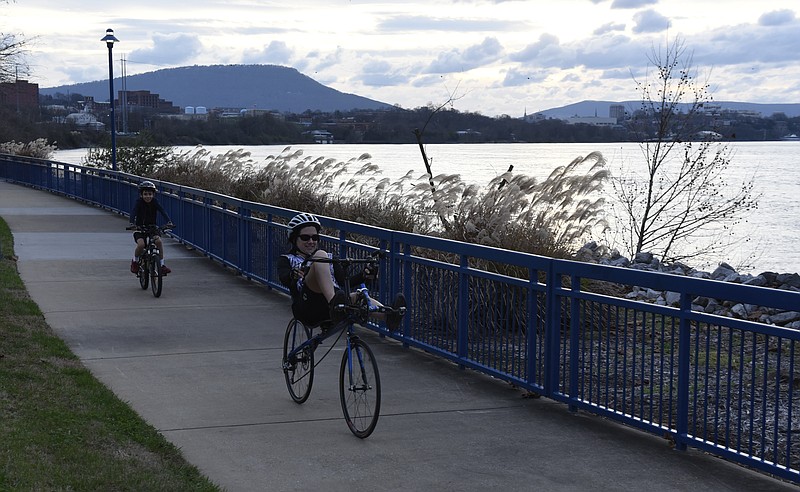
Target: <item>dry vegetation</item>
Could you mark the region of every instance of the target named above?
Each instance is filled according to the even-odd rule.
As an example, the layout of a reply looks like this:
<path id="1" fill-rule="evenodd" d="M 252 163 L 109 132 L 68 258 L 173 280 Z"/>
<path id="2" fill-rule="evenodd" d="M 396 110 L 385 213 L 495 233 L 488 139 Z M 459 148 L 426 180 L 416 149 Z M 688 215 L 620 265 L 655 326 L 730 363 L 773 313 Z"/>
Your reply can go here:
<path id="1" fill-rule="evenodd" d="M 301 151 L 287 147 L 278 155 L 269 156 L 263 163 L 255 163 L 248 153 L 240 150 L 214 156 L 201 147 L 183 154 L 156 169 L 150 177 L 254 201 L 395 230 L 412 232 L 479 244 L 557 257 L 571 257 L 578 247 L 605 228 L 603 201 L 598 195 L 608 175 L 602 155 L 593 153 L 558 168 L 543 182 L 522 174 L 505 173 L 486 183 L 469 183 L 457 174 L 430 175 L 411 171 L 395 182 L 384 176 L 367 153 L 344 162 L 333 159 L 304 157 Z"/>

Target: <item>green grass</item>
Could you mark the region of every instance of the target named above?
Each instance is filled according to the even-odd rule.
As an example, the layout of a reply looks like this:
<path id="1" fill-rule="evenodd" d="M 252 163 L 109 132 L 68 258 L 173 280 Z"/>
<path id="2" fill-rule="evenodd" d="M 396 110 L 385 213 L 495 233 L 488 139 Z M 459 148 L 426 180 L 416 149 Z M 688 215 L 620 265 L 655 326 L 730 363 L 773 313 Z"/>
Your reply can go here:
<path id="1" fill-rule="evenodd" d="M 128 490 L 213 491 L 221 490 L 184 459 L 179 450 L 97 380 L 46 323 L 40 309 L 30 298 L 16 270 L 12 236 L 6 223 L 0 218 L 0 391 L 0 490 Z"/>

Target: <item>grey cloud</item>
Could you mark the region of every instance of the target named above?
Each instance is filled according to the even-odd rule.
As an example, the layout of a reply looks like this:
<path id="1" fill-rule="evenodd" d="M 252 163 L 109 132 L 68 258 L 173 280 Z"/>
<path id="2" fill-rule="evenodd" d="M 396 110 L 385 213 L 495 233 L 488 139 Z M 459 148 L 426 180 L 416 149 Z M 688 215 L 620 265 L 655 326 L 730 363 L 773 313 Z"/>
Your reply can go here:
<path id="1" fill-rule="evenodd" d="M 794 11 L 787 9 L 781 10 L 767 12 L 759 17 L 758 24 L 762 26 L 776 26 L 794 22 L 796 18 Z"/>
<path id="2" fill-rule="evenodd" d="M 515 22 L 491 20 L 434 18 L 423 16 L 395 16 L 381 22 L 376 27 L 381 31 L 429 31 L 482 32 L 500 32 L 518 29 L 524 25 L 520 22 Z"/>
<path id="3" fill-rule="evenodd" d="M 611 6 L 612 9 L 633 9 L 640 8 L 645 6 L 657 4 L 659 0 L 614 0 Z"/>
<path id="4" fill-rule="evenodd" d="M 366 86 L 379 87 L 394 86 L 404 84 L 408 81 L 407 77 L 395 74 L 372 73 L 374 74 L 363 74 L 357 78 Z"/>
<path id="5" fill-rule="evenodd" d="M 286 43 L 282 41 L 273 41 L 264 49 L 263 54 L 265 61 L 272 62 L 278 62 L 285 63 L 289 61 L 293 53 L 292 49 L 288 47 Z"/>
<path id="6" fill-rule="evenodd" d="M 581 41 L 575 45 L 576 58 L 575 63 L 591 69 L 609 70 L 623 67 L 636 66 L 646 62 L 646 57 L 651 45 L 649 40 L 634 39 L 624 35 L 607 35 Z"/>
<path id="7" fill-rule="evenodd" d="M 246 52 L 243 56 L 243 62 L 248 63 L 263 63 L 288 64 L 292 58 L 293 50 L 287 46 L 285 42 L 281 41 L 273 41 L 261 51 L 252 51 Z"/>
<path id="8" fill-rule="evenodd" d="M 632 80 L 632 74 L 630 70 L 626 69 L 609 69 L 611 70 L 606 70 L 602 72 L 601 79 L 623 79 Z"/>
<path id="9" fill-rule="evenodd" d="M 420 77 L 415 78 L 412 82 L 412 86 L 417 87 L 428 87 L 442 83 L 443 76 L 439 75 L 425 75 Z"/>
<path id="10" fill-rule="evenodd" d="M 548 73 L 542 70 L 529 71 L 516 68 L 512 68 L 507 72 L 501 85 L 504 87 L 509 87 L 522 86 L 541 82 L 547 78 Z"/>
<path id="11" fill-rule="evenodd" d="M 671 25 L 671 21 L 666 17 L 658 13 L 654 10 L 645 10 L 634 15 L 634 20 L 636 24 L 633 29 L 633 33 L 639 33 L 660 32 L 668 29 Z"/>
<path id="12" fill-rule="evenodd" d="M 611 22 L 606 24 L 605 24 L 596 29 L 593 33 L 595 35 L 601 35 L 617 31 L 624 31 L 626 26 L 621 23 L 615 23 Z"/>
<path id="13" fill-rule="evenodd" d="M 783 25 L 766 27 L 753 25 L 743 25 L 718 29 L 702 37 L 695 38 L 691 44 L 697 47 L 694 51 L 694 59 L 697 64 L 712 66 L 739 65 L 749 65 L 763 63 L 780 65 L 800 62 L 800 36 L 797 36 L 797 24 L 784 24 Z"/>
<path id="14" fill-rule="evenodd" d="M 186 62 L 202 51 L 202 44 L 197 35 L 177 33 L 175 34 L 153 34 L 153 47 L 149 49 L 139 49 L 131 52 L 128 59 L 135 62 L 162 65 L 178 64 Z"/>
<path id="15" fill-rule="evenodd" d="M 574 50 L 568 47 L 561 46 L 558 38 L 551 34 L 545 33 L 540 36 L 538 41 L 529 45 L 519 52 L 510 55 L 511 61 L 528 62 L 535 62 L 538 67 L 551 67 L 568 68 L 574 66 L 575 62 L 575 57 Z"/>
<path id="16" fill-rule="evenodd" d="M 487 36 L 481 44 L 471 46 L 463 50 L 454 49 L 440 54 L 428 67 L 425 71 L 428 73 L 445 73 L 465 71 L 493 62 L 502 55 L 503 50 L 502 46 L 496 38 Z"/>
<path id="17" fill-rule="evenodd" d="M 343 51 L 341 47 L 337 47 L 336 51 L 335 51 L 324 56 L 321 61 L 318 62 L 315 67 L 315 70 L 320 71 L 340 63 L 342 57 Z"/>
<path id="18" fill-rule="evenodd" d="M 408 83 L 409 79 L 408 75 L 402 73 L 394 69 L 390 63 L 384 60 L 370 60 L 363 65 L 362 72 L 356 79 L 361 81 L 366 86 L 378 87 L 399 85 Z"/>

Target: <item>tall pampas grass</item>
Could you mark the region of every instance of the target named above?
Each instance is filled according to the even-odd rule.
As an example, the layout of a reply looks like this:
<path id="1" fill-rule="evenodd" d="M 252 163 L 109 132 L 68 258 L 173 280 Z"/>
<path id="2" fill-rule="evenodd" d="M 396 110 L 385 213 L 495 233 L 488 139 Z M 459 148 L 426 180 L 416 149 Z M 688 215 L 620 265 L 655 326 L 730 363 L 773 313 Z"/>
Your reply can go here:
<path id="1" fill-rule="evenodd" d="M 268 156 L 263 164 L 256 164 L 245 151 L 231 151 L 214 157 L 202 146 L 176 157 L 170 165 L 159 168 L 153 177 L 249 200 L 391 229 L 561 258 L 570 257 L 586 241 L 601 234 L 606 227 L 601 189 L 608 176 L 603 155 L 592 153 L 557 168 L 545 180 L 539 181 L 529 176 L 507 172 L 483 184 L 466 183 L 458 174 L 440 174 L 432 177 L 425 173 L 410 171 L 397 180 L 386 179 L 367 153 L 344 161 L 322 157 L 311 158 L 287 146 L 280 154 Z"/>

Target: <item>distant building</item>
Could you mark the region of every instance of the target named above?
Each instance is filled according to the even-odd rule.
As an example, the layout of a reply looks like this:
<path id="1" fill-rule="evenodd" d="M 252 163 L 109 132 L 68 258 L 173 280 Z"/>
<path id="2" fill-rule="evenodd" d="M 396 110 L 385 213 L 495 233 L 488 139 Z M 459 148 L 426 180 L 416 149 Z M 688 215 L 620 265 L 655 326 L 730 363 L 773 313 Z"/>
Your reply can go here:
<path id="1" fill-rule="evenodd" d="M 304 134 L 311 136 L 315 143 L 324 144 L 329 144 L 334 142 L 333 136 L 330 132 L 323 130 L 313 130 L 308 132 L 304 132 Z"/>
<path id="2" fill-rule="evenodd" d="M 115 101 L 115 105 L 119 106 L 120 101 L 125 101 L 129 108 L 133 107 L 154 109 L 157 113 L 178 114 L 182 113 L 180 107 L 174 106 L 172 102 L 161 99 L 160 95 L 146 90 L 141 90 L 137 91 L 118 91 L 118 100 Z"/>
<path id="3" fill-rule="evenodd" d="M 618 104 L 613 104 L 609 106 L 609 118 L 615 118 L 617 122 L 622 121 L 626 119 L 626 113 L 624 105 Z"/>
<path id="4" fill-rule="evenodd" d="M 96 117 L 88 111 L 88 109 L 76 113 L 72 113 L 66 116 L 65 122 L 76 126 L 85 129 L 95 130 L 99 131 L 104 129 L 105 125 L 101 122 L 97 121 Z"/>
<path id="5" fill-rule="evenodd" d="M 526 122 L 531 123 L 536 122 L 543 121 L 547 119 L 546 115 L 544 113 L 538 112 L 539 113 L 529 114 L 525 113 L 525 114 L 522 119 Z"/>
<path id="6" fill-rule="evenodd" d="M 32 84 L 25 80 L 18 80 L 14 82 L 6 82 L 0 83 L 0 106 L 18 110 L 38 110 L 39 104 L 39 91 L 38 84 Z"/>

